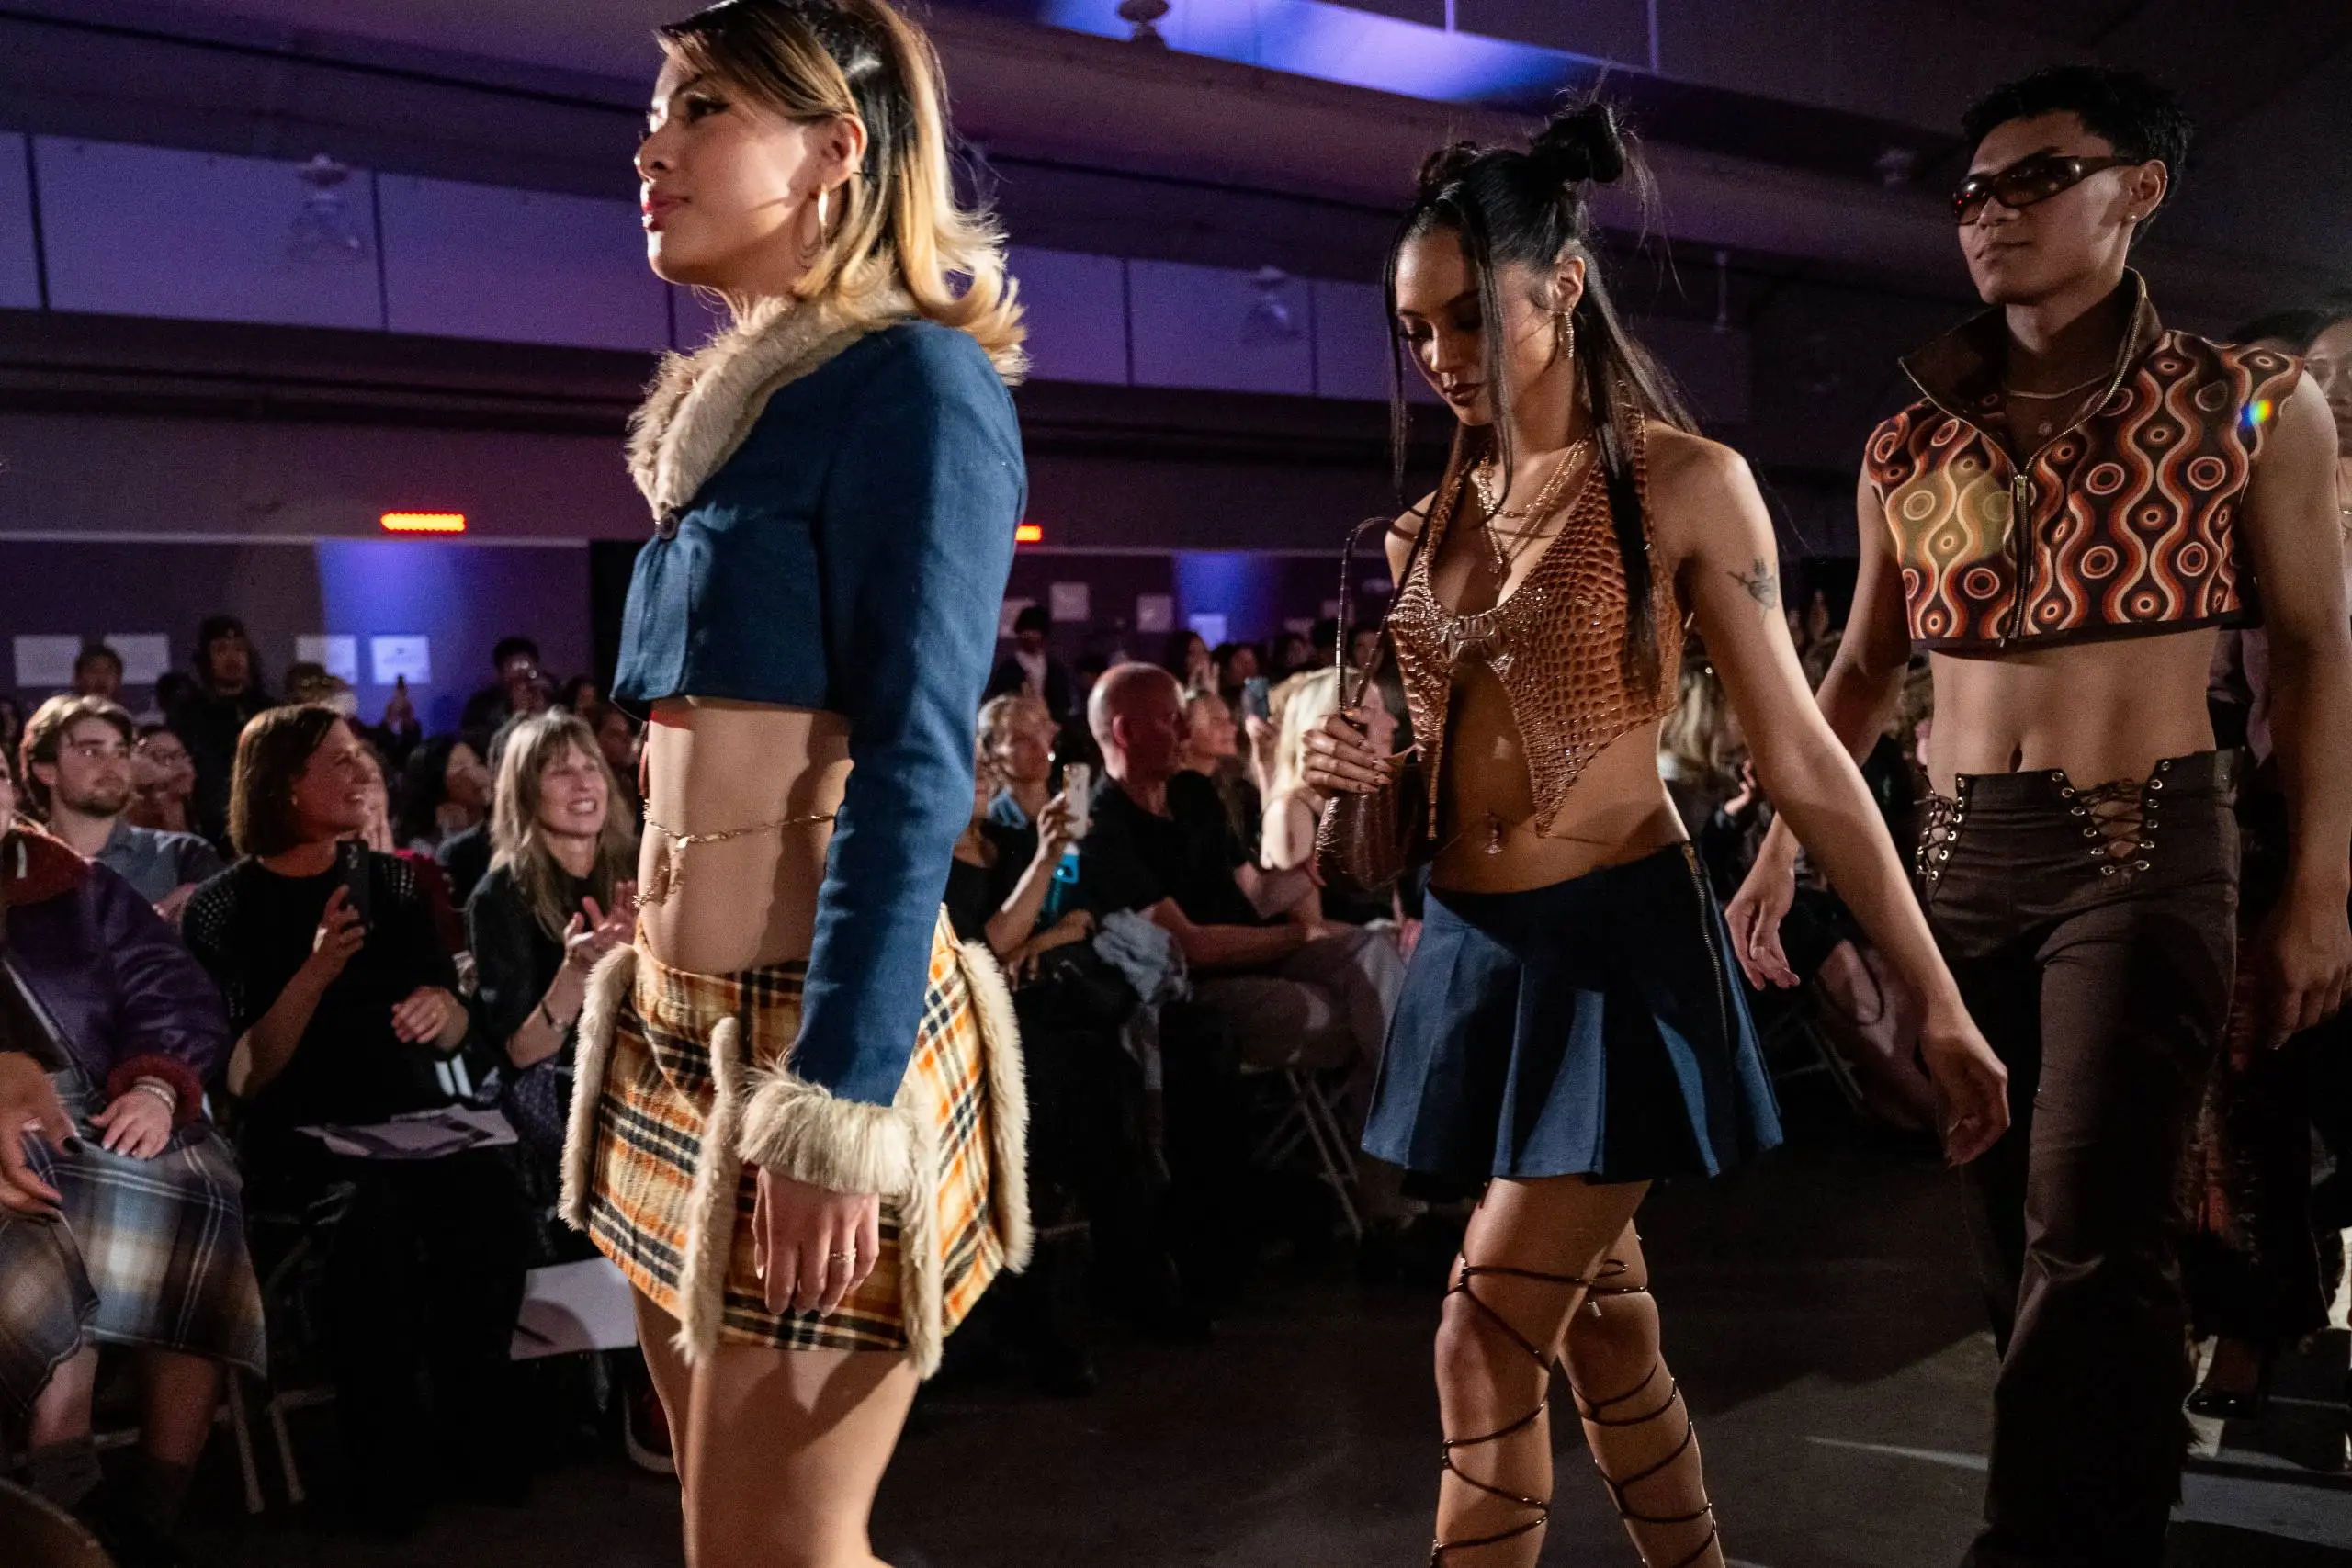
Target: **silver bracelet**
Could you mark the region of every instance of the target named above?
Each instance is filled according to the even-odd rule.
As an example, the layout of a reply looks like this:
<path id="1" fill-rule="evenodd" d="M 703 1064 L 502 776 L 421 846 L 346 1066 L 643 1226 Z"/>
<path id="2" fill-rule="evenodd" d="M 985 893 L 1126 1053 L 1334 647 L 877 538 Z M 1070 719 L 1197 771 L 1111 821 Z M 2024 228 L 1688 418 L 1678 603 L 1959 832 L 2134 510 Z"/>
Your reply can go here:
<path id="1" fill-rule="evenodd" d="M 133 1090 L 145 1092 L 162 1101 L 168 1111 L 175 1115 L 178 1103 L 178 1094 L 174 1087 L 161 1077 L 142 1077 L 133 1081 L 130 1087 Z"/>

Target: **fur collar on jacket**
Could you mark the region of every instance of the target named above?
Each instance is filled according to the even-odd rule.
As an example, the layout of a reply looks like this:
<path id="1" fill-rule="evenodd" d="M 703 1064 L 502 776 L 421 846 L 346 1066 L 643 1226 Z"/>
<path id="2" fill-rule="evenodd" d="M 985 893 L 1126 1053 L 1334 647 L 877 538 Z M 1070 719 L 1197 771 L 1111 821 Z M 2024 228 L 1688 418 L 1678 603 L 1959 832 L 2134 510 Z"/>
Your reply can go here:
<path id="1" fill-rule="evenodd" d="M 915 312 L 911 300 L 896 295 L 879 303 L 878 316 L 846 317 L 830 301 L 781 301 L 765 303 L 691 354 L 664 355 L 650 393 L 629 424 L 628 458 L 632 477 L 658 520 L 678 513 L 739 448 L 775 389 L 819 368 L 861 337 Z"/>
<path id="2" fill-rule="evenodd" d="M 18 822 L 0 836 L 0 909 L 46 901 L 78 887 L 88 875 L 88 863 L 61 840 L 28 824 Z"/>

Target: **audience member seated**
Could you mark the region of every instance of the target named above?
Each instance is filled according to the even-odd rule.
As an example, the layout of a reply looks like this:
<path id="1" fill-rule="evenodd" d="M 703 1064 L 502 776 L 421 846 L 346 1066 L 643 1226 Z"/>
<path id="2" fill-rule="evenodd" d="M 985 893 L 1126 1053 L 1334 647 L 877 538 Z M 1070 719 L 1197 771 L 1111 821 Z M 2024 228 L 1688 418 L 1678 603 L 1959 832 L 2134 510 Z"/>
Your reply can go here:
<path id="1" fill-rule="evenodd" d="M 637 837 L 632 825 L 612 810 L 616 784 L 587 721 L 560 707 L 516 722 L 503 749 L 496 789 L 494 859 L 466 905 L 466 925 L 478 980 L 473 1004 L 479 1032 L 500 1066 L 499 1102 L 523 1140 L 535 1197 L 552 1206 L 568 1114 L 576 1035 L 590 971 L 607 952 L 630 941 L 634 928 Z"/>
<path id="2" fill-rule="evenodd" d="M 1403 976 L 1396 945 L 1379 933 L 1325 922 L 1312 897 L 1293 897 L 1262 910 L 1254 899 L 1273 890 L 1242 850 L 1210 784 L 1179 767 L 1184 739 L 1182 695 L 1171 675 L 1155 666 L 1134 664 L 1113 670 L 1096 687 L 1090 712 L 1110 781 L 1096 793 L 1090 830 L 1080 845 L 1080 895 L 1098 913 L 1140 909 L 1174 937 L 1195 979 L 1195 998 L 1230 1021 L 1244 1059 L 1255 1066 L 1346 1066 L 1353 1090 L 1368 1090 Z"/>
<path id="3" fill-rule="evenodd" d="M 1298 897 L 1318 899 L 1317 907 L 1332 919 L 1360 925 L 1394 919 L 1394 899 L 1349 894 L 1312 885 L 1317 834 L 1325 804 L 1323 795 L 1305 783 L 1306 739 L 1340 704 L 1340 673 L 1325 668 L 1288 682 L 1264 807 L 1260 866 L 1270 875 L 1307 879 Z M 1374 704 L 1368 710 L 1370 741 L 1384 753 L 1394 750 L 1396 723 L 1384 707 Z"/>
<path id="4" fill-rule="evenodd" d="M 496 682 L 471 694 L 462 711 L 458 732 L 478 757 L 487 753 L 492 738 L 510 718 L 542 712 L 551 705 L 551 692 L 542 672 L 539 649 L 534 638 L 516 635 L 502 637 L 493 648 L 492 663 L 497 674 Z"/>
<path id="5" fill-rule="evenodd" d="M 1184 770 L 1206 779 L 1216 790 L 1229 825 L 1248 855 L 1257 858 L 1261 832 L 1261 794 L 1250 765 L 1241 758 L 1238 729 L 1232 710 L 1211 685 L 1187 689 L 1183 694 L 1186 739 L 1182 763 Z"/>
<path id="6" fill-rule="evenodd" d="M 253 649 L 243 622 L 233 615 L 215 615 L 200 623 L 194 653 L 194 684 L 165 711 L 165 721 L 188 750 L 196 773 L 191 798 L 195 831 L 218 845 L 226 845 L 230 790 L 239 737 L 249 719 L 274 705 L 254 672 Z"/>
<path id="7" fill-rule="evenodd" d="M 643 807 L 638 782 L 641 750 L 640 728 L 628 713 L 611 702 L 599 702 L 583 716 L 591 727 L 616 788 L 615 809 L 634 833 L 642 819 Z"/>
<path id="8" fill-rule="evenodd" d="M 596 680 L 593 675 L 580 674 L 564 681 L 558 689 L 555 706 L 586 718 L 605 705 Z"/>
<path id="9" fill-rule="evenodd" d="M 984 690 L 984 698 L 1025 693 L 1043 701 L 1057 723 L 1069 718 L 1074 710 L 1070 671 L 1046 647 L 1052 626 L 1050 613 L 1043 606 L 1032 604 L 1018 612 L 1013 626 L 1013 647 L 996 666 Z"/>
<path id="10" fill-rule="evenodd" d="M 448 874 L 455 896 L 462 905 L 487 869 L 491 855 L 488 824 L 494 775 L 473 743 L 458 736 L 435 736 L 413 752 L 404 773 L 397 834 L 401 847 L 434 856 Z"/>
<path id="11" fill-rule="evenodd" d="M 1072 709 L 1062 720 L 1052 749 L 1056 765 L 1065 768 L 1071 763 L 1082 763 L 1091 768 L 1099 778 L 1103 762 L 1088 721 L 1088 706 L 1094 685 L 1112 666 L 1112 659 L 1098 651 L 1081 655 L 1073 667 Z"/>
<path id="12" fill-rule="evenodd" d="M 955 847 L 944 901 L 959 940 L 986 944 L 1016 986 L 1033 974 L 1042 953 L 1086 939 L 1093 921 L 1088 910 L 1073 907 L 1050 922 L 1045 919 L 1057 868 L 1072 840 L 1070 804 L 1062 796 L 1053 795 L 1016 824 L 999 819 L 1000 809 L 1018 807 L 1010 787 L 999 790 L 994 758 L 999 750 L 1030 751 L 1038 744 L 1027 715 L 1015 714 L 1008 727 L 1021 733 L 1010 744 L 993 745 L 984 726 L 976 766 L 973 818 Z M 1031 703 L 1027 697 L 1000 697 L 987 705 Z"/>
<path id="13" fill-rule="evenodd" d="M 121 703 L 124 680 L 124 664 L 119 653 L 102 640 L 84 644 L 73 664 L 70 692 L 72 695 L 96 698 L 114 703 Z"/>
<path id="14" fill-rule="evenodd" d="M 989 698 L 980 710 L 978 728 L 978 749 L 986 777 L 998 787 L 986 812 L 990 822 L 1008 830 L 1016 865 L 1024 865 L 1035 848 L 1037 818 L 1053 796 L 1052 779 L 1058 727 L 1042 700 L 1022 692 Z"/>
<path id="15" fill-rule="evenodd" d="M 300 1129 L 323 1124 L 368 1124 L 447 1103 L 435 1065 L 464 1046 L 470 1020 L 413 870 L 401 859 L 340 844 L 365 828 L 371 767 L 360 740 L 332 709 L 291 705 L 257 717 L 240 739 L 231 814 L 242 860 L 200 889 L 187 908 L 187 938 L 225 997 L 235 1043 L 226 1081 L 243 1104 L 239 1137 L 254 1207 L 298 1213 L 344 1183 L 351 1195 L 325 1252 L 324 1320 L 356 1516 L 368 1527 L 397 1532 L 414 1526 L 444 1473 L 472 1493 L 514 1496 L 522 1485 L 525 1456 L 514 1425 L 507 1352 L 521 1298 L 529 1224 L 513 1168 L 502 1150 L 472 1150 L 426 1161 L 344 1158 Z"/>
<path id="16" fill-rule="evenodd" d="M 132 761 L 133 800 L 125 816 L 136 826 L 164 832 L 194 832 L 188 802 L 196 782 L 193 764 L 186 746 L 166 725 L 147 723 L 138 728 Z"/>
<path id="17" fill-rule="evenodd" d="M 1735 762 L 1744 751 L 1745 740 L 1720 679 L 1699 649 L 1683 661 L 1676 706 L 1661 723 L 1658 746 L 1658 768 L 1687 834 L 1697 839 L 1721 804 L 1738 789 Z"/>
<path id="18" fill-rule="evenodd" d="M 1006 795 L 995 790 L 990 750 L 984 737 L 977 764 L 973 818 L 955 851 L 945 902 L 959 938 L 986 943 L 1006 969 L 1021 1029 L 1030 1110 L 1030 1195 L 1041 1235 L 1063 1216 L 1057 1205 L 1074 1198 L 1090 1224 L 1096 1277 L 1104 1292 L 1148 1329 L 1195 1335 L 1204 1323 L 1178 1291 L 1164 1205 L 1165 1163 L 1155 1147 L 1144 1066 L 1122 1047 L 1119 1032 L 1139 1003 L 1122 970 L 1094 951 L 1094 914 L 1081 906 L 1054 908 L 1075 896 L 1055 879 L 1071 840 L 1073 808 L 1061 795 L 1039 804 L 1031 827 L 1013 828 L 993 818 Z M 1081 1291 L 1069 1277 L 1078 1261 L 1050 1246 L 1042 1249 L 1026 1275 L 1002 1287 L 1023 1320 L 1016 1326 L 1040 1387 L 1061 1394 L 1091 1391 L 1096 1377 L 1069 1303 Z M 1021 709 L 998 708 L 998 719 L 1021 729 Z M 1017 736 L 1023 752 L 1038 744 L 1035 735 Z M 1029 703 L 1012 696 L 989 705 Z"/>
<path id="19" fill-rule="evenodd" d="M 212 983 L 142 896 L 120 877 L 26 826 L 0 833 L 0 947 L 47 1019 L 15 1022 L 0 1056 L 0 1129 L 13 1167 L 33 1106 L 43 1135 L 22 1143 L 28 1173 L 0 1179 L 0 1415 L 28 1432 L 29 1483 L 89 1523 L 125 1567 L 176 1560 L 167 1541 L 219 1404 L 222 1362 L 258 1374 L 266 1353 L 261 1296 L 243 1235 L 239 1174 L 228 1145 L 205 1116 L 204 1089 L 229 1049 L 228 1022 Z M 103 1484 L 91 1429 L 99 1346 L 129 1347 L 141 1381 L 141 1442 L 133 1464 Z M 0 822 L 11 813 L 6 769 L 0 766 Z M 46 1043 L 53 1073 L 22 1048 Z M 17 1027 L 39 1028 L 42 1042 L 14 1037 Z M 111 707 L 99 698 L 62 699 Z"/>
<path id="20" fill-rule="evenodd" d="M 221 859 L 207 840 L 192 834 L 134 826 L 126 816 L 134 798 L 133 766 L 135 728 L 129 713 L 106 697 L 56 696 L 36 710 L 23 739 L 23 794 L 33 816 L 74 852 L 118 873 L 168 921 L 175 922 L 196 886 L 223 869 Z"/>
<path id="21" fill-rule="evenodd" d="M 1204 687 L 1213 689 L 1216 680 L 1216 661 L 1206 640 L 1196 631 L 1188 629 L 1170 634 L 1163 654 L 1162 667 L 1177 677 L 1181 686 L 1189 691 Z"/>
<path id="22" fill-rule="evenodd" d="M 1247 682 L 1264 674 L 1259 650 L 1253 643 L 1226 642 L 1217 646 L 1212 654 L 1216 675 L 1216 682 L 1219 694 L 1235 712 L 1243 713 L 1243 690 Z"/>
<path id="23" fill-rule="evenodd" d="M 391 825 L 388 766 L 382 754 L 363 739 L 361 746 L 368 762 L 364 826 L 354 838 L 370 851 L 401 858 L 415 875 L 444 945 L 458 963 L 462 980 L 470 964 L 464 921 L 446 874 L 433 857 L 419 851 L 398 849 Z"/>
<path id="24" fill-rule="evenodd" d="M 1270 653 L 1268 676 L 1276 682 L 1316 668 L 1317 661 L 1314 644 L 1303 634 L 1286 630 L 1275 639 Z"/>

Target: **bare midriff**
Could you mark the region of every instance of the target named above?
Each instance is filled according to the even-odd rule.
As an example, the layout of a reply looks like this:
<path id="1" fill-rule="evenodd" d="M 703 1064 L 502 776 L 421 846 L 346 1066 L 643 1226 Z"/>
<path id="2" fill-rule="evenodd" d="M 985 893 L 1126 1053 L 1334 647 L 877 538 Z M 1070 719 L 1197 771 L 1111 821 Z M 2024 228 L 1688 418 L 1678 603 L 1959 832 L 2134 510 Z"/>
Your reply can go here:
<path id="1" fill-rule="evenodd" d="M 1936 709 L 1926 757 L 1935 789 L 1951 795 L 1958 774 L 2062 770 L 2076 786 L 2146 777 L 2160 759 L 2211 750 L 2215 744 L 2206 705 L 2207 677 L 2218 633 L 2208 628 L 1973 657 L 1938 652 L 1931 656 Z"/>
<path id="2" fill-rule="evenodd" d="M 1644 723 L 1620 736 L 1586 763 L 1553 820 L 1538 830 L 1532 790 L 1517 726 L 1499 682 L 1483 663 L 1467 662 L 1456 673 L 1450 707 L 1432 886 L 1477 892 L 1521 891 L 1563 882 L 1600 868 L 1634 861 L 1686 837 L 1657 769 L 1658 721 Z M 1499 852 L 1489 852 L 1499 825 Z"/>
<path id="3" fill-rule="evenodd" d="M 641 911 L 641 940 L 662 963 L 697 973 L 726 974 L 808 956 L 832 825 L 828 820 L 765 829 L 763 825 L 837 811 L 850 770 L 848 719 L 831 712 L 685 696 L 656 703 L 647 732 L 645 778 L 648 821 L 690 836 L 753 829 L 734 838 L 678 847 L 649 824 L 640 847 L 640 888 L 654 887 L 662 857 L 678 855 L 674 892 Z"/>

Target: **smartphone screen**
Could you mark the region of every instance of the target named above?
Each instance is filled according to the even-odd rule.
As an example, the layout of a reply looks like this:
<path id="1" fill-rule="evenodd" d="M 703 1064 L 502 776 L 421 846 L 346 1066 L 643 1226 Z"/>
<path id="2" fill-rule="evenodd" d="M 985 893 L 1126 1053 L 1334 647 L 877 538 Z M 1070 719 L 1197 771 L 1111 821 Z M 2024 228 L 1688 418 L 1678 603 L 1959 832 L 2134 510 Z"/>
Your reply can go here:
<path id="1" fill-rule="evenodd" d="M 345 895 L 347 907 L 357 915 L 363 926 L 368 925 L 372 919 L 369 899 L 369 854 L 365 845 L 354 840 L 346 840 L 337 845 L 337 868 Z"/>
<path id="2" fill-rule="evenodd" d="M 1271 719 L 1270 693 L 1270 682 L 1267 677 L 1250 677 L 1243 684 L 1243 703 L 1247 714 L 1263 720 Z"/>

